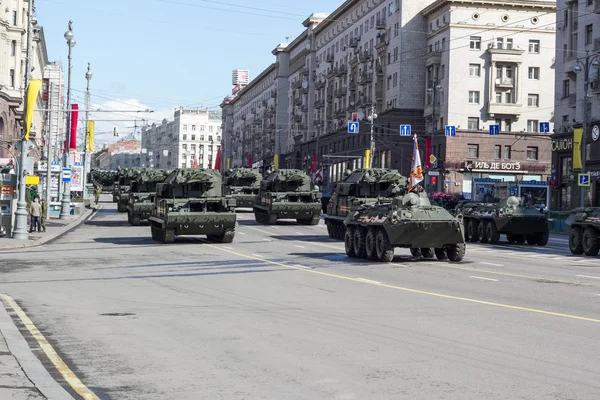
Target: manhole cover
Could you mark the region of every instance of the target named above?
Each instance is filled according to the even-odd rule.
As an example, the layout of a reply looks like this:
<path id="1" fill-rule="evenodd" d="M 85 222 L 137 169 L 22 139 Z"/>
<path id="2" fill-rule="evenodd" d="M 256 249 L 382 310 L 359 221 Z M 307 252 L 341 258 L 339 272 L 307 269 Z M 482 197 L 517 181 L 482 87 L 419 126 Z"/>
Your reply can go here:
<path id="1" fill-rule="evenodd" d="M 134 316 L 137 314 L 133 313 L 102 313 L 101 316 L 113 316 L 117 317 L 122 316 Z"/>

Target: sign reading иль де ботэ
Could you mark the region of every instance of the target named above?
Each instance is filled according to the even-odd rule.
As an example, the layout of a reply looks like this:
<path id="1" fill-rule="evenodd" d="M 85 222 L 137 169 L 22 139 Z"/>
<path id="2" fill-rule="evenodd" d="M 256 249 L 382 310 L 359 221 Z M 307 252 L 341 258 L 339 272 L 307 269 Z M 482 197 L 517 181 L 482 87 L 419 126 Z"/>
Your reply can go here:
<path id="1" fill-rule="evenodd" d="M 466 161 L 464 167 L 467 171 L 478 170 L 508 171 L 517 171 L 521 170 L 521 162 L 495 162 L 473 161 Z"/>

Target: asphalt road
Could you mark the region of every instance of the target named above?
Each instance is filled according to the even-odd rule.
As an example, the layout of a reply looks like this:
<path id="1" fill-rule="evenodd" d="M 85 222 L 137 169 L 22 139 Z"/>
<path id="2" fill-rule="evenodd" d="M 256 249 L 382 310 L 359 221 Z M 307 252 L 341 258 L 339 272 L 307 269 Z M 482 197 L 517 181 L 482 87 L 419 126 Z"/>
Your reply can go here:
<path id="1" fill-rule="evenodd" d="M 130 227 L 112 203 L 104 203 L 104 208 L 92 220 L 50 244 L 38 248 L 0 253 L 1 292 L 13 296 L 78 377 L 102 399 L 487 399 L 594 399 L 600 389 L 600 258 L 571 257 L 565 237 L 555 236 L 545 248 L 504 244 L 496 246 L 469 244 L 463 263 L 411 260 L 409 250 L 397 249 L 393 264 L 381 264 L 347 259 L 342 242 L 327 239 L 325 226 L 303 226 L 282 222 L 275 226 L 257 226 L 251 213 L 240 213 L 235 242 L 228 245 L 206 243 L 200 238 L 179 238 L 174 245 L 155 245 L 150 239 L 150 227 Z"/>

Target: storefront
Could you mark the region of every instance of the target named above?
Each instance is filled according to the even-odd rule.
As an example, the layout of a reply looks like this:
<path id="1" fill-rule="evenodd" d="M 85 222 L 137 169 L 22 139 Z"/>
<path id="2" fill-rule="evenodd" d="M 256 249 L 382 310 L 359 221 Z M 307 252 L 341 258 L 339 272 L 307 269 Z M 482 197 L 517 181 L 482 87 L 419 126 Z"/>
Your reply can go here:
<path id="1" fill-rule="evenodd" d="M 573 186 L 575 183 L 575 176 L 573 172 L 573 133 L 567 133 L 565 134 L 554 134 L 552 142 L 552 164 L 550 185 L 551 191 L 551 209 L 556 210 L 567 211 L 571 209 L 571 205 Z"/>

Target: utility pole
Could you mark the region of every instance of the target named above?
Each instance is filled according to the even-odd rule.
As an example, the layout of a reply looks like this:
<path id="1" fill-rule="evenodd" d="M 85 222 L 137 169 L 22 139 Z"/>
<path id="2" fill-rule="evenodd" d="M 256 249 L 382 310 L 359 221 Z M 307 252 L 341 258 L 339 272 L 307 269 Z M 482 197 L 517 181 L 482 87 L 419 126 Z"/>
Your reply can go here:
<path id="1" fill-rule="evenodd" d="M 72 49 L 75 45 L 74 36 L 72 30 L 72 21 L 69 21 L 68 26 L 68 30 L 64 35 L 65 40 L 67 41 L 68 49 L 68 73 L 67 96 L 67 101 L 66 136 L 64 154 L 64 168 L 71 168 L 70 155 L 70 131 L 72 114 L 71 105 L 71 80 L 72 58 Z M 65 182 L 63 186 L 63 190 L 61 202 L 61 209 L 59 217 L 61 219 L 66 219 L 70 218 L 70 205 L 71 201 L 70 186 L 70 182 Z"/>
<path id="2" fill-rule="evenodd" d="M 49 87 L 49 110 L 47 114 L 49 123 L 46 124 L 46 128 L 48 133 L 47 138 L 47 159 L 46 182 L 46 205 L 49 209 L 50 203 L 50 189 L 52 184 L 51 169 L 51 163 L 54 159 L 54 155 L 51 155 L 52 151 L 52 131 L 53 125 L 52 121 L 53 115 L 52 111 L 53 103 L 53 90 L 54 86 L 52 82 L 50 82 Z"/>
<path id="3" fill-rule="evenodd" d="M 370 132 L 370 152 L 369 163 L 368 168 L 372 168 L 374 155 L 375 151 L 374 127 L 374 122 L 377 117 L 377 114 L 375 114 L 375 107 L 373 104 L 371 107 L 371 113 L 369 117 L 370 123 L 371 121 Z"/>
<path id="4" fill-rule="evenodd" d="M 26 136 L 27 128 L 27 124 L 24 120 L 22 123 L 22 133 L 20 161 L 18 167 L 19 184 L 17 208 L 15 212 L 15 228 L 13 232 L 13 238 L 19 240 L 28 240 L 29 238 L 27 227 L 27 219 L 28 213 L 26 209 L 27 205 L 26 198 L 26 180 L 27 172 L 25 169 L 29 147 L 29 142 Z M 27 115 L 28 92 L 28 88 L 31 78 L 31 54 L 33 35 L 33 4 L 34 0 L 30 0 L 28 5 L 27 47 L 25 64 L 24 94 L 24 115 Z"/>
<path id="5" fill-rule="evenodd" d="M 92 78 L 92 74 L 90 68 L 90 63 L 88 63 L 87 71 L 85 77 L 87 82 L 85 98 L 85 109 L 86 107 L 85 116 L 85 139 L 84 144 L 83 167 L 83 174 L 82 178 L 83 186 L 83 193 L 84 203 L 87 196 L 87 178 L 89 158 L 88 150 L 89 130 L 89 120 L 90 98 L 90 81 Z"/>

